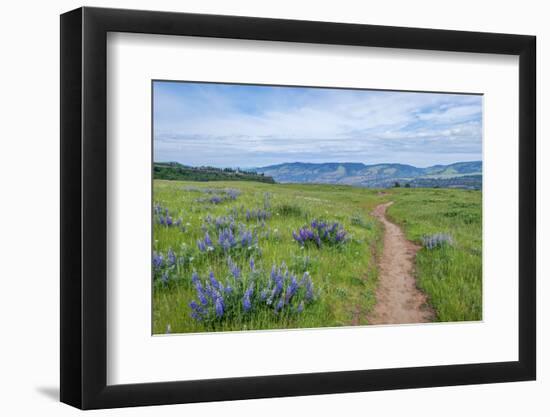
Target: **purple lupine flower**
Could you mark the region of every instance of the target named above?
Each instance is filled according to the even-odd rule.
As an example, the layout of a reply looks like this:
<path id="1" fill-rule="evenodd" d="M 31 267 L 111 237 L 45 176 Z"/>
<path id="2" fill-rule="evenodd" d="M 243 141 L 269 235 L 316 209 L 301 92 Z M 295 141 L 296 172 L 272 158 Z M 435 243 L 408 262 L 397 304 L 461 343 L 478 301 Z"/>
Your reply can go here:
<path id="1" fill-rule="evenodd" d="M 204 293 L 207 297 L 212 298 L 214 294 L 213 289 L 210 283 L 208 281 L 204 283 L 203 290 Z M 202 283 L 201 284 L 202 286 Z"/>
<path id="2" fill-rule="evenodd" d="M 254 283 L 252 282 L 247 289 L 245 293 L 248 297 L 251 297 L 253 295 L 254 289 Z"/>
<path id="3" fill-rule="evenodd" d="M 246 220 L 248 221 L 252 220 L 263 221 L 269 218 L 270 217 L 270 213 L 268 211 L 260 209 L 252 209 L 254 210 L 247 209 L 246 212 Z"/>
<path id="4" fill-rule="evenodd" d="M 343 230 L 341 230 L 336 233 L 335 240 L 338 242 L 342 242 L 344 241 L 346 236 L 346 232 Z"/>
<path id="5" fill-rule="evenodd" d="M 219 236 L 218 240 L 219 244 L 223 249 L 225 251 L 227 251 L 236 245 L 236 241 L 233 232 L 228 228 L 221 230 Z"/>
<path id="6" fill-rule="evenodd" d="M 240 243 L 242 247 L 246 247 L 252 245 L 253 241 L 253 237 L 251 232 L 245 229 L 241 229 L 239 232 L 239 237 Z"/>
<path id="7" fill-rule="evenodd" d="M 190 302 L 189 305 L 190 306 L 192 310 L 198 311 L 202 311 L 202 307 L 197 303 L 194 300 Z"/>
<path id="8" fill-rule="evenodd" d="M 204 252 L 207 250 L 206 244 L 203 242 L 205 241 L 197 240 L 197 244 L 199 251 Z"/>
<path id="9" fill-rule="evenodd" d="M 293 238 L 300 244 L 304 246 L 307 241 L 313 241 L 318 248 L 321 248 L 324 242 L 335 244 L 343 243 L 346 239 L 346 232 L 337 221 L 331 224 L 315 219 L 310 224 L 311 229 L 306 226 L 299 229 L 298 232 L 294 231 L 292 233 Z"/>
<path id="10" fill-rule="evenodd" d="M 280 279 L 278 279 L 273 289 L 272 296 L 274 298 L 276 297 L 282 292 L 283 288 L 283 282 L 282 278 Z"/>
<path id="11" fill-rule="evenodd" d="M 173 225 L 173 221 L 172 217 L 167 215 L 166 218 L 166 226 L 171 226 Z"/>
<path id="12" fill-rule="evenodd" d="M 173 252 L 172 248 L 169 248 L 167 256 L 169 265 L 172 266 L 173 266 L 176 264 L 177 260 L 177 258 L 174 251 Z"/>
<path id="13" fill-rule="evenodd" d="M 247 297 L 246 294 L 243 298 L 242 302 L 244 311 L 245 313 L 249 311 L 250 311 L 251 307 L 251 302 L 250 297 Z"/>
<path id="14" fill-rule="evenodd" d="M 207 231 L 205 234 L 204 240 L 204 244 L 209 247 L 212 247 L 213 245 L 212 241 Z"/>
<path id="15" fill-rule="evenodd" d="M 215 312 L 217 317 L 220 318 L 223 316 L 224 312 L 224 305 L 223 298 L 221 297 L 217 297 L 215 300 Z"/>
<path id="16" fill-rule="evenodd" d="M 240 195 L 240 191 L 236 189 L 230 189 L 228 188 L 223 190 L 226 195 L 231 199 L 234 200 Z"/>
<path id="17" fill-rule="evenodd" d="M 241 272 L 239 268 L 233 261 L 230 256 L 229 258 L 228 256 L 227 262 L 231 273 L 235 279 L 239 279 L 241 274 Z"/>
<path id="18" fill-rule="evenodd" d="M 199 299 L 199 300 L 203 306 L 207 306 L 209 302 L 203 290 L 201 289 L 200 291 L 197 287 L 197 296 Z"/>
<path id="19" fill-rule="evenodd" d="M 159 215 L 158 223 L 161 225 L 165 225 L 165 219 L 163 215 Z"/>
<path id="20" fill-rule="evenodd" d="M 194 301 L 191 301 L 189 305 L 192 311 L 191 313 L 191 317 L 196 320 L 201 321 L 203 317 L 204 313 L 204 311 L 202 307 L 193 300 Z"/>
<path id="21" fill-rule="evenodd" d="M 162 275 L 161 280 L 161 281 L 163 285 L 167 285 L 169 281 L 169 277 L 168 272 L 165 271 Z"/>
<path id="22" fill-rule="evenodd" d="M 163 257 L 161 253 L 158 253 L 154 252 L 153 255 L 152 263 L 155 270 L 156 270 L 160 269 L 163 265 Z"/>
<path id="23" fill-rule="evenodd" d="M 201 282 L 198 277 L 198 275 L 196 275 L 196 279 L 194 282 L 195 288 L 197 292 L 197 296 L 202 305 L 206 306 L 207 304 L 208 306 L 208 299 L 205 293 L 205 290 Z M 195 273 L 194 272 L 193 277 L 195 277 Z"/>
<path id="24" fill-rule="evenodd" d="M 270 276 L 272 281 L 276 281 L 277 275 L 277 273 L 275 265 L 273 265 L 272 268 Z"/>
<path id="25" fill-rule="evenodd" d="M 215 204 L 219 204 L 224 200 L 221 196 L 215 195 L 214 195 L 209 199 L 210 203 Z"/>
<path id="26" fill-rule="evenodd" d="M 210 270 L 209 276 L 210 282 L 213 288 L 217 289 L 215 290 L 219 290 L 222 288 L 221 284 L 217 281 L 213 272 L 211 271 Z"/>
<path id="27" fill-rule="evenodd" d="M 260 286 L 254 282 L 243 288 L 241 281 L 223 282 L 217 280 L 213 271 L 209 272 L 208 277 L 205 282 L 201 280 L 197 272 L 193 272 L 191 280 L 194 284 L 197 298 L 189 304 L 192 318 L 198 321 L 208 320 L 211 324 L 212 319 L 222 320 L 228 315 L 228 311 L 234 311 L 235 303 L 241 303 L 243 314 L 251 312 L 255 309 L 272 308 L 274 313 L 281 314 L 285 312 L 297 314 L 303 311 L 308 302 L 314 299 L 313 283 L 307 271 L 299 281 L 287 267 L 283 261 L 279 266 L 273 265 L 267 280 Z M 233 277 L 240 276 L 240 271 L 230 256 L 226 258 L 230 272 L 233 267 L 238 269 Z M 255 271 L 254 258 L 249 258 L 250 269 Z M 258 295 L 254 297 L 256 288 Z M 263 271 L 257 270 L 258 274 Z M 302 287 L 304 292 L 302 296 Z"/>
<path id="28" fill-rule="evenodd" d="M 222 248 L 224 251 L 228 251 L 231 247 L 231 245 L 229 241 L 227 240 L 223 240 L 220 244 Z"/>
<path id="29" fill-rule="evenodd" d="M 298 283 L 294 275 L 291 275 L 290 283 L 289 283 L 285 292 L 285 303 L 289 303 L 292 298 L 296 293 L 298 289 Z"/>
<path id="30" fill-rule="evenodd" d="M 251 309 L 252 305 L 251 301 L 251 297 L 253 293 L 253 291 L 254 287 L 252 283 L 245 292 L 242 301 L 243 308 L 245 312 L 247 312 Z"/>
<path id="31" fill-rule="evenodd" d="M 320 235 L 315 235 L 314 238 L 316 244 L 318 248 L 320 248 L 322 244 L 321 245 L 321 240 L 319 236 Z"/>

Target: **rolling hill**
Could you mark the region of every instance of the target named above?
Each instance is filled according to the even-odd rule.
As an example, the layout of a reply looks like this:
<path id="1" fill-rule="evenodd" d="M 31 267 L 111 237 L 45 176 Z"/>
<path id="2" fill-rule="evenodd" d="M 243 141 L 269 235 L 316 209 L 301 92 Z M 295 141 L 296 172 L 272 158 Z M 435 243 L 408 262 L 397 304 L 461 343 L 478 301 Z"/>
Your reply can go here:
<path id="1" fill-rule="evenodd" d="M 176 162 L 155 162 L 153 166 L 153 173 L 154 179 L 174 180 L 185 181 L 251 181 L 259 182 L 274 183 L 274 179 L 269 176 L 259 172 L 237 170 L 229 168 L 219 168 L 207 166 L 195 167 L 180 164 Z"/>
<path id="2" fill-rule="evenodd" d="M 366 187 L 387 188 L 399 183 L 400 186 L 481 189 L 482 181 L 482 162 L 477 160 L 472 162 L 459 162 L 447 165 L 436 165 L 425 168 L 419 168 L 411 165 L 390 163 L 382 164 L 366 165 L 362 163 L 304 163 L 300 162 L 286 163 L 258 168 L 254 171 L 273 178 L 276 182 L 285 183 L 313 183 L 342 184 Z"/>

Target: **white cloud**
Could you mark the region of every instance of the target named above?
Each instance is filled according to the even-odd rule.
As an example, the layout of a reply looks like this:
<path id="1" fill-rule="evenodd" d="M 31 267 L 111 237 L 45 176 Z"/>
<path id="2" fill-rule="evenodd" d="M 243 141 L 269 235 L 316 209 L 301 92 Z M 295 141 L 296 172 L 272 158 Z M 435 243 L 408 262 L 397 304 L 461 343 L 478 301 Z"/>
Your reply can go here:
<path id="1" fill-rule="evenodd" d="M 370 161 L 378 154 L 389 163 L 408 153 L 431 155 L 436 164 L 444 153 L 474 159 L 481 157 L 481 97 L 461 95 L 384 92 L 364 92 L 336 90 L 317 90 L 309 98 L 297 97 L 295 104 L 290 96 L 281 101 L 271 100 L 263 107 L 248 103 L 253 110 L 244 111 L 228 97 L 211 92 L 191 97 L 161 94 L 155 96 L 155 158 L 193 164 L 208 164 L 215 154 L 226 155 L 225 163 L 221 159 L 218 165 L 237 166 L 253 166 L 265 159 L 265 155 L 271 155 L 270 163 L 297 160 L 298 155 L 302 160 L 322 158 L 327 161 L 334 159 Z"/>

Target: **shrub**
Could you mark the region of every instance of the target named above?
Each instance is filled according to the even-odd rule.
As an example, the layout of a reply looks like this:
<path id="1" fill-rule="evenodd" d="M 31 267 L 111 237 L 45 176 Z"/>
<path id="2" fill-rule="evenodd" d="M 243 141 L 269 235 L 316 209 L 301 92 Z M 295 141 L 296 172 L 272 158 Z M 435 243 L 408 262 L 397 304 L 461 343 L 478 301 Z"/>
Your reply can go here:
<path id="1" fill-rule="evenodd" d="M 303 209 L 298 205 L 285 203 L 278 206 L 277 207 L 275 211 L 276 211 L 277 215 L 288 217 L 300 217 L 304 215 Z"/>
<path id="2" fill-rule="evenodd" d="M 423 246 L 430 250 L 438 247 L 442 247 L 448 245 L 453 245 L 453 240 L 451 235 L 443 233 L 436 233 L 436 234 L 425 236 L 422 239 Z"/>
<path id="3" fill-rule="evenodd" d="M 355 214 L 351 216 L 350 220 L 352 225 L 361 227 L 370 230 L 373 226 L 371 222 L 365 221 L 365 220 L 362 216 L 358 214 Z"/>

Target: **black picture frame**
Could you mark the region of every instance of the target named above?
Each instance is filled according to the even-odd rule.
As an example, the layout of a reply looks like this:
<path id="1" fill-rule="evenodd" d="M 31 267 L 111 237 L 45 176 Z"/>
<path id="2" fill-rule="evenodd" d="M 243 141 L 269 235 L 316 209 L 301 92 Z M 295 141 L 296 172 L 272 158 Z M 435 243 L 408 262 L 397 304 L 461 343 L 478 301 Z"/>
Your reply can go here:
<path id="1" fill-rule="evenodd" d="M 89 409 L 320 394 L 535 380 L 536 376 L 536 222 L 536 38 L 531 36 L 334 23 L 164 12 L 93 8 L 83 7 L 61 15 L 61 320 L 61 401 L 82 409 Z M 519 59 L 519 318 L 519 361 L 489 363 L 281 375 L 107 386 L 107 267 L 107 180 L 106 41 L 108 32 L 120 32 L 276 41 L 516 55 Z"/>

